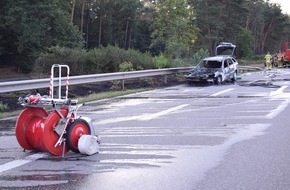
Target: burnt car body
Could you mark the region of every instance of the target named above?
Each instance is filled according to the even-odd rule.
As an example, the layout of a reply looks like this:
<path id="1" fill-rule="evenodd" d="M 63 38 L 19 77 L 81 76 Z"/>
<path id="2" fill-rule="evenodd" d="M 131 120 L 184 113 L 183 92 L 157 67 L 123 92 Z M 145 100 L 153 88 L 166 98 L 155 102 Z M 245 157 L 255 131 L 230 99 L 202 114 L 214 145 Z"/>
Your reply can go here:
<path id="1" fill-rule="evenodd" d="M 223 42 L 216 48 L 216 56 L 204 58 L 195 68 L 191 70 L 191 71 L 186 77 L 187 81 L 192 84 L 193 83 L 199 83 L 212 82 L 216 84 L 221 84 L 226 81 L 234 81 L 237 79 L 238 69 L 238 62 L 233 56 L 235 49 L 236 46 L 231 43 Z"/>
<path id="2" fill-rule="evenodd" d="M 222 42 L 216 47 L 216 51 L 215 53 L 216 57 L 218 55 L 227 55 L 234 56 L 236 51 L 236 45 L 233 44 L 229 42 Z"/>
<path id="3" fill-rule="evenodd" d="M 237 67 L 238 63 L 236 59 L 230 56 L 217 56 L 213 57 L 209 57 L 202 60 L 186 77 L 187 81 L 190 83 L 212 82 L 216 84 L 221 84 L 226 81 L 235 81 L 237 78 L 237 72 L 238 74 Z"/>

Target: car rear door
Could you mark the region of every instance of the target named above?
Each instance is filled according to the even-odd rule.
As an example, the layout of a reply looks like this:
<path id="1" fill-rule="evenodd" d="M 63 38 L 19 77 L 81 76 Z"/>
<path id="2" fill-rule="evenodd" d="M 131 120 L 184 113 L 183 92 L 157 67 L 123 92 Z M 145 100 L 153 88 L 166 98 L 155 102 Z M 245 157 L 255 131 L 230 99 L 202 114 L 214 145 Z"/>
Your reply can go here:
<path id="1" fill-rule="evenodd" d="M 233 76 L 235 71 L 235 66 L 232 60 L 233 59 L 228 58 L 227 60 L 229 64 L 229 77 Z"/>
<path id="2" fill-rule="evenodd" d="M 228 80 L 230 76 L 230 71 L 228 59 L 225 59 L 224 61 L 224 65 L 223 72 L 225 77 L 224 80 Z"/>

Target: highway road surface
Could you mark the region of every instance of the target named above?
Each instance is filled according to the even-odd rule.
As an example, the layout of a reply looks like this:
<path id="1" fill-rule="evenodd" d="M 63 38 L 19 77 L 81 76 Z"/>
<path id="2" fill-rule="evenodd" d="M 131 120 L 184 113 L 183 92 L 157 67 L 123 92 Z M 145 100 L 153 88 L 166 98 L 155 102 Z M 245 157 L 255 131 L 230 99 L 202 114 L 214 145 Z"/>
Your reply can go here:
<path id="1" fill-rule="evenodd" d="M 200 85 L 192 86 L 185 84 L 99 101 L 88 103 L 80 109 L 79 114 L 91 117 L 96 131 L 101 138 L 100 153 L 90 156 L 70 152 L 64 158 L 51 155 L 47 153 L 23 151 L 16 141 L 14 129 L 16 118 L 0 120 L 0 189 L 53 189 L 88 190 L 92 189 L 105 190 L 221 190 L 290 190 L 290 69 L 281 69 L 268 72 L 260 72 L 241 75 L 237 82 L 220 85 Z"/>

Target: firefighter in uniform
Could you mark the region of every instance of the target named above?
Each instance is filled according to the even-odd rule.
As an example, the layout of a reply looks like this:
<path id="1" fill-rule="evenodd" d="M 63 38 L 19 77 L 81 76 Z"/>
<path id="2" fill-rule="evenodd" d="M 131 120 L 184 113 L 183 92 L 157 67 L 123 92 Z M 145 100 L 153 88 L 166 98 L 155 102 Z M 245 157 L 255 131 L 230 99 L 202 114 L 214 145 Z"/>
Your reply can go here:
<path id="1" fill-rule="evenodd" d="M 280 50 L 279 53 L 277 55 L 278 66 L 279 68 L 283 67 L 282 59 L 283 57 L 283 55 Z"/>
<path id="2" fill-rule="evenodd" d="M 271 68 L 271 59 L 272 57 L 269 52 L 268 52 L 265 57 L 266 68 L 267 70 L 271 70 L 272 66 Z"/>

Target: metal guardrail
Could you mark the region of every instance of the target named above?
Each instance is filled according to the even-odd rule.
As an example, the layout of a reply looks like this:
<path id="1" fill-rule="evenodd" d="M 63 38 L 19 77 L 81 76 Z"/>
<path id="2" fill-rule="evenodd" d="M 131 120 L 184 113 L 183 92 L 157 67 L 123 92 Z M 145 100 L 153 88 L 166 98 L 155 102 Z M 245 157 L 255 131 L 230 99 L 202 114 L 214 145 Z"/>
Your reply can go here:
<path id="1" fill-rule="evenodd" d="M 136 78 L 148 77 L 153 76 L 167 75 L 177 73 L 186 73 L 190 71 L 193 67 L 182 67 L 178 68 L 161 69 L 143 70 L 139 71 L 121 72 L 113 73 L 95 74 L 89 75 L 71 76 L 69 82 L 70 85 L 84 84 L 89 83 L 95 83 L 108 81 L 121 80 Z M 49 77 L 44 79 L 38 79 L 26 80 L 16 81 L 4 82 L 0 83 L 0 93 L 11 92 L 25 90 L 45 88 L 49 88 L 50 81 Z M 264 69 L 257 67 L 239 66 L 238 69 L 243 70 L 251 71 L 255 70 L 260 71 Z M 62 80 L 62 86 L 64 86 L 66 80 Z"/>
<path id="2" fill-rule="evenodd" d="M 177 73 L 184 73 L 188 72 L 193 68 L 191 67 L 183 67 L 179 68 L 160 69 L 146 70 L 139 71 L 121 72 L 113 73 L 95 74 L 89 75 L 71 76 L 69 80 L 69 84 L 72 85 L 92 83 L 103 82 L 108 81 L 119 80 L 123 80 L 127 79 L 147 77 L 154 76 L 167 75 Z M 50 80 L 50 78 L 46 78 L 44 79 L 38 79 L 26 80 L 16 81 L 4 82 L 0 83 L 0 93 L 11 92 L 25 90 L 45 88 L 49 88 Z M 65 78 L 61 85 L 64 86 L 66 82 Z"/>
<path id="3" fill-rule="evenodd" d="M 238 66 L 238 70 L 249 71 L 263 71 L 263 68 L 259 67 L 245 66 Z"/>

